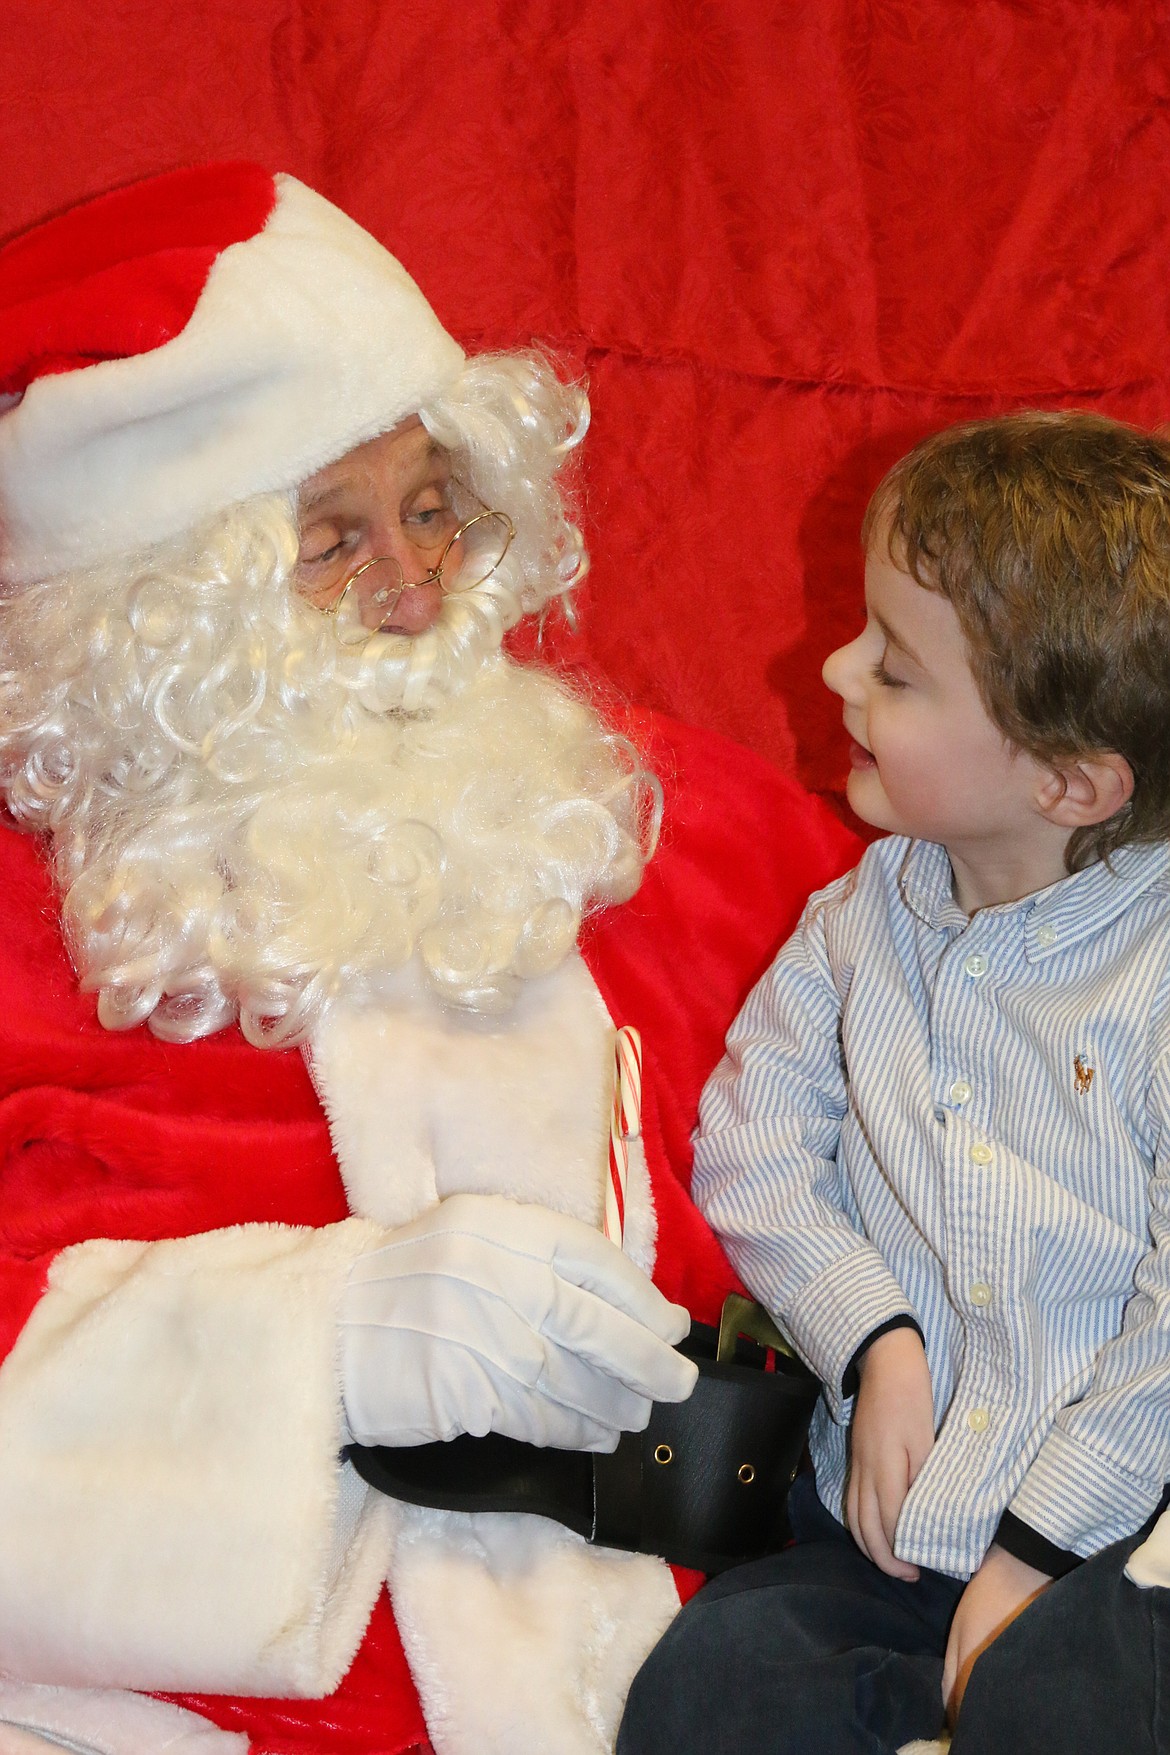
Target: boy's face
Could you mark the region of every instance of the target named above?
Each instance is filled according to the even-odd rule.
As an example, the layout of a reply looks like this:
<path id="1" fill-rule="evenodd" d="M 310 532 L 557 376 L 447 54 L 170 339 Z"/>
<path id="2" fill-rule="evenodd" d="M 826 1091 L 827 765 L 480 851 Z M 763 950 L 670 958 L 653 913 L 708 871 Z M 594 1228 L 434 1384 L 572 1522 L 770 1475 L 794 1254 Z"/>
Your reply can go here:
<path id="1" fill-rule="evenodd" d="M 843 722 L 852 739 L 847 797 L 857 816 L 874 827 L 944 844 L 955 862 L 982 864 L 1002 856 L 1017 864 L 1035 839 L 1036 850 L 1048 853 L 1053 830 L 1036 812 L 1037 794 L 1051 772 L 1009 744 L 987 713 L 971 673 L 965 640 L 952 605 L 942 596 L 924 588 L 890 559 L 879 531 L 866 562 L 866 627 L 854 641 L 831 654 L 823 669 L 824 682 L 844 700 Z"/>

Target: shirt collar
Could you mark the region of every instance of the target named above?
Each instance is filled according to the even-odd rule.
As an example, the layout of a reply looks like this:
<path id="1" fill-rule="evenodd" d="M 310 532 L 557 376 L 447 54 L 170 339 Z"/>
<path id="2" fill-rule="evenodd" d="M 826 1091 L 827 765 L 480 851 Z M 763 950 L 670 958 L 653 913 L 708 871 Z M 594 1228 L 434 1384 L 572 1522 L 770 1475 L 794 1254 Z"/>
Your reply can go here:
<path id="1" fill-rule="evenodd" d="M 926 841 L 910 841 L 900 868 L 898 880 L 901 893 L 906 906 L 933 930 L 941 930 L 954 925 L 966 926 L 967 918 L 953 898 L 953 873 L 946 850 L 939 844 Z"/>
<path id="2" fill-rule="evenodd" d="M 980 911 L 977 918 L 1023 916 L 1026 955 L 1035 962 L 1106 928 L 1154 883 L 1170 875 L 1170 843 L 1160 842 L 1122 847 L 1110 857 L 1015 902 Z M 935 843 L 915 841 L 909 844 L 899 872 L 899 885 L 905 905 L 933 930 L 967 926 L 968 919 L 953 898 L 953 874 L 945 848 Z"/>

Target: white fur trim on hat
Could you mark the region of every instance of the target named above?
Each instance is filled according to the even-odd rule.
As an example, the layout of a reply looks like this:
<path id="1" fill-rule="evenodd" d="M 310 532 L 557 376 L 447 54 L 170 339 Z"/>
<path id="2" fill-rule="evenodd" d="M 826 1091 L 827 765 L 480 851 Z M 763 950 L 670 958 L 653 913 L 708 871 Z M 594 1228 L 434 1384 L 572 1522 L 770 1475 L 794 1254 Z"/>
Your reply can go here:
<path id="1" fill-rule="evenodd" d="M 0 417 L 0 577 L 20 585 L 74 566 L 94 564 L 174 536 L 254 493 L 291 488 L 356 445 L 392 427 L 452 384 L 465 358 L 404 269 L 377 241 L 336 207 L 291 177 L 279 175 L 276 204 L 262 231 L 223 250 L 215 260 L 193 313 L 179 335 L 150 351 L 40 377 Z"/>

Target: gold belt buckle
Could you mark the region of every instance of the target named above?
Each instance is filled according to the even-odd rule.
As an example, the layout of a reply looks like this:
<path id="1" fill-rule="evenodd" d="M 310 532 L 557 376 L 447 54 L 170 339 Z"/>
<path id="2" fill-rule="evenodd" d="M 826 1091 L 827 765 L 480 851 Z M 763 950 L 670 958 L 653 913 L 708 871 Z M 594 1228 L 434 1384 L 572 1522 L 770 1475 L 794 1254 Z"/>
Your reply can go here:
<path id="1" fill-rule="evenodd" d="M 719 1326 L 716 1355 L 717 1363 L 734 1362 L 737 1339 L 741 1334 L 789 1358 L 797 1358 L 795 1351 L 763 1306 L 746 1296 L 732 1293 L 724 1301 Z"/>

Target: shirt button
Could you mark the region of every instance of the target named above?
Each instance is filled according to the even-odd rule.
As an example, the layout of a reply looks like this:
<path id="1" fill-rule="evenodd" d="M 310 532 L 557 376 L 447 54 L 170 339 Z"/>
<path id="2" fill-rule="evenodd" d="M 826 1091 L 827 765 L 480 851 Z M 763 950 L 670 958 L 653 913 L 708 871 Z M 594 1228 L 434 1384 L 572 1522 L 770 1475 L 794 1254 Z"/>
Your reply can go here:
<path id="1" fill-rule="evenodd" d="M 1057 929 L 1050 924 L 1044 923 L 1038 927 L 1036 935 L 1037 941 L 1041 946 L 1049 947 L 1055 944 L 1057 940 Z"/>
<path id="2" fill-rule="evenodd" d="M 972 1433 L 981 1434 L 988 1429 L 990 1422 L 990 1415 L 988 1409 L 983 1406 L 969 1411 L 967 1418 L 967 1423 Z"/>
<path id="3" fill-rule="evenodd" d="M 973 979 L 983 976 L 988 966 L 987 958 L 982 953 L 972 953 L 966 959 L 963 966 L 966 974 Z"/>
<path id="4" fill-rule="evenodd" d="M 973 1283 L 969 1289 L 969 1297 L 972 1304 L 978 1307 L 986 1307 L 991 1303 L 993 1295 L 991 1287 L 986 1282 L 978 1281 Z"/>
<path id="5" fill-rule="evenodd" d="M 969 1157 L 973 1163 L 983 1166 L 990 1164 L 994 1156 L 992 1148 L 984 1142 L 978 1140 L 969 1148 Z"/>
<path id="6" fill-rule="evenodd" d="M 949 1088 L 949 1096 L 951 1101 L 957 1105 L 963 1105 L 971 1099 L 973 1092 L 969 1082 L 961 1078 L 955 1080 Z"/>

